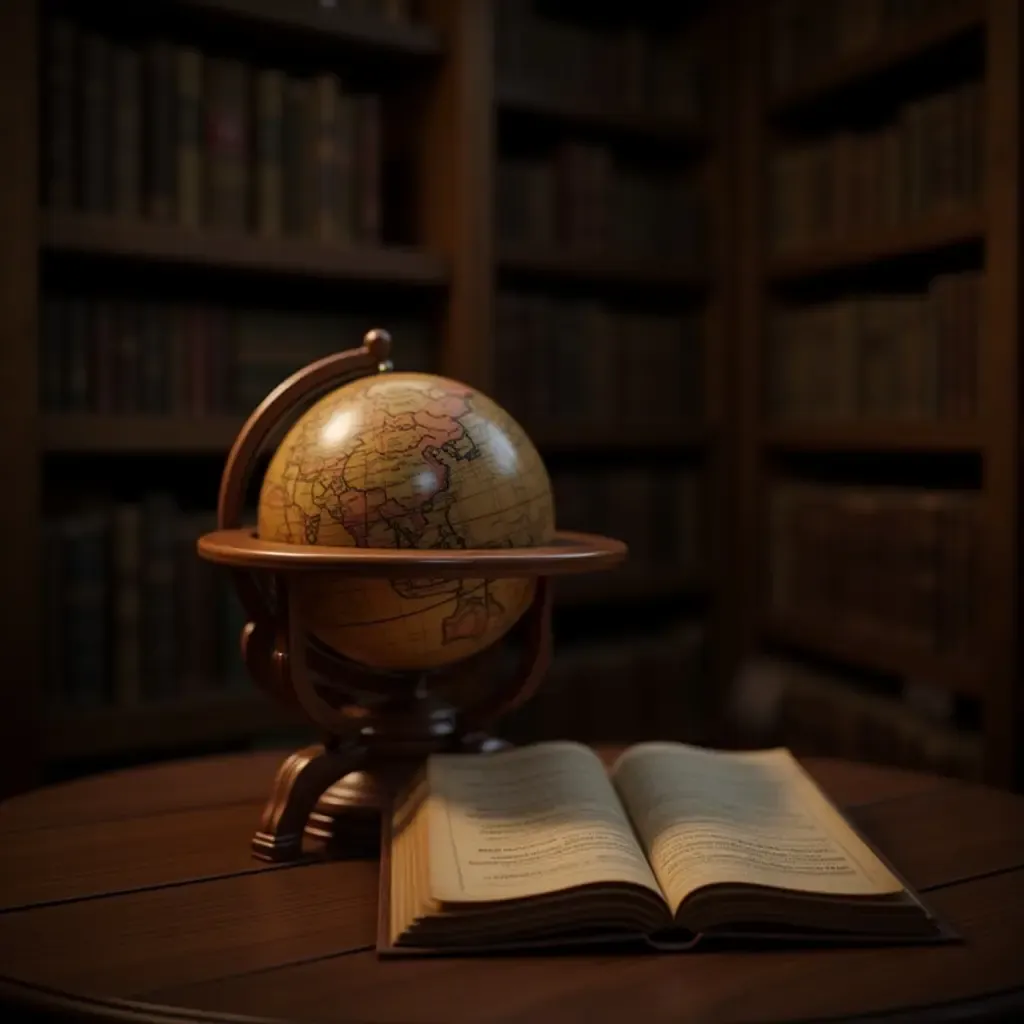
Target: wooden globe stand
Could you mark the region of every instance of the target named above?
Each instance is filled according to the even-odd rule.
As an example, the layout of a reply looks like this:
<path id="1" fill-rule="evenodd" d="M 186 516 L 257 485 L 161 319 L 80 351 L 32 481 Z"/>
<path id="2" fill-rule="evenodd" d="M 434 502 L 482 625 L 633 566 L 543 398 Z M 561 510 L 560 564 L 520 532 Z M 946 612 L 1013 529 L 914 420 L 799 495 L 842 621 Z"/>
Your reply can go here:
<path id="1" fill-rule="evenodd" d="M 277 387 L 247 420 L 230 452 L 221 481 L 217 531 L 199 539 L 199 555 L 231 570 L 247 619 L 241 636 L 242 658 L 252 680 L 281 702 L 297 708 L 324 733 L 324 743 L 298 750 L 281 764 L 252 845 L 254 856 L 273 862 L 301 857 L 304 835 L 338 853 L 377 842 L 380 816 L 396 789 L 432 751 L 482 751 L 498 745 L 489 732 L 498 719 L 525 702 L 541 682 L 550 660 L 551 576 L 608 569 L 624 559 L 627 549 L 618 540 L 560 532 L 549 546 L 515 549 L 441 550 L 379 549 L 298 545 L 263 540 L 240 522 L 253 467 L 267 442 L 315 396 L 346 381 L 390 369 L 388 335 L 372 330 L 361 348 L 342 352 L 307 366 Z M 503 641 L 454 665 L 428 672 L 378 672 L 359 665 L 329 649 L 310 634 L 295 596 L 297 583 L 305 573 L 322 573 L 380 579 L 466 579 L 533 578 L 535 585 L 532 602 L 509 636 L 520 639 L 519 658 L 502 672 Z"/>

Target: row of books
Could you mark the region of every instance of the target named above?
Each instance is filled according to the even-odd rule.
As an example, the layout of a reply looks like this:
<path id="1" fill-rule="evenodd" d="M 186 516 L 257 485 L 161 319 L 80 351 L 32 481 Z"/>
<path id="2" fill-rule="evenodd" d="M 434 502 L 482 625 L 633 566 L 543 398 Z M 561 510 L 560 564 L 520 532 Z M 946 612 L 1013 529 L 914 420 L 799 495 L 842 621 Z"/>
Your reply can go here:
<path id="1" fill-rule="evenodd" d="M 980 610 L 976 598 L 982 591 L 981 542 L 976 494 L 968 491 L 837 485 L 790 480 L 774 482 L 769 499 L 768 557 L 771 607 L 779 616 L 832 629 L 837 621 L 848 635 L 869 644 L 875 640 L 928 654 L 967 657 L 978 654 Z"/>
<path id="2" fill-rule="evenodd" d="M 199 536 L 215 528 L 215 513 L 183 509 L 172 494 L 153 492 L 131 501 L 93 499 L 45 520 L 43 546 L 45 610 L 44 629 L 47 692 L 54 706 L 72 708 L 123 706 L 195 696 L 248 685 L 237 647 L 244 617 L 227 574 L 198 558 L 194 547 Z M 682 575 L 697 574 L 702 555 L 699 481 L 692 472 L 648 473 L 626 470 L 589 475 L 555 474 L 554 485 L 560 525 L 594 530 L 624 539 L 631 547 L 629 574 L 633 577 L 676 570 Z"/>
<path id="3" fill-rule="evenodd" d="M 648 117 L 654 114 L 686 123 L 696 123 L 704 116 L 708 102 L 706 90 L 707 75 L 697 38 L 676 31 L 660 32 L 634 24 L 603 28 L 593 23 L 585 25 L 547 17 L 537 10 L 536 0 L 503 0 L 495 5 L 495 45 L 499 82 L 517 90 L 580 107 Z"/>
<path id="4" fill-rule="evenodd" d="M 907 33 L 965 10 L 970 0 L 831 0 L 825 4 L 818 0 L 773 0 L 769 8 L 769 77 L 772 90 L 777 93 L 784 93 L 827 73 L 836 61 L 862 53 L 890 38 L 894 34 Z"/>
<path id="5" fill-rule="evenodd" d="M 238 651 L 243 615 L 227 574 L 198 558 L 194 549 L 198 536 L 216 527 L 214 513 L 182 511 L 170 495 L 153 493 L 133 502 L 96 502 L 48 519 L 44 525 L 45 660 L 48 698 L 55 707 L 74 708 L 125 706 L 197 696 L 248 685 Z"/>
<path id="6" fill-rule="evenodd" d="M 671 315 L 615 309 L 597 300 L 576 300 L 534 291 L 500 290 L 496 304 L 495 353 L 497 398 L 526 425 L 562 425 L 582 428 L 649 427 L 694 424 L 700 420 L 704 407 L 703 319 L 696 315 Z"/>
<path id="7" fill-rule="evenodd" d="M 297 369 L 324 355 L 360 345 L 365 332 L 375 326 L 388 326 L 394 338 L 394 361 L 398 369 L 419 370 L 431 367 L 434 351 L 427 327 L 414 319 L 397 321 L 347 315 L 271 309 L 244 309 L 179 303 L 89 299 L 51 294 L 43 297 L 40 357 L 41 405 L 54 412 L 206 415 L 220 413 L 248 413 L 279 383 Z"/>
<path id="8" fill-rule="evenodd" d="M 982 86 L 976 82 L 907 103 L 894 121 L 882 127 L 861 132 L 847 131 L 779 151 L 771 159 L 769 171 L 770 210 L 769 239 L 775 252 L 787 252 L 802 247 L 904 223 L 948 210 L 975 208 L 980 193 L 983 158 L 983 133 Z"/>
<path id="9" fill-rule="evenodd" d="M 627 639 L 614 637 L 556 646 L 549 672 L 534 697 L 501 726 L 504 734 L 521 743 L 566 738 L 583 742 L 632 742 L 650 738 L 705 743 L 711 704 L 705 628 L 700 621 L 682 620 L 663 630 Z"/>
<path id="10" fill-rule="evenodd" d="M 770 322 L 767 394 L 768 415 L 777 419 L 928 418 L 969 418 L 977 412 L 977 359 L 980 338 L 982 273 L 938 275 L 924 293 L 862 296 L 797 307 L 775 309 Z"/>
<path id="11" fill-rule="evenodd" d="M 904 698 L 865 690 L 860 680 L 850 674 L 813 668 L 793 660 L 762 656 L 743 667 L 730 698 L 730 719 L 744 746 L 784 745 L 799 755 L 839 757 L 931 772 L 980 782 L 983 770 L 983 745 L 980 735 L 924 713 Z"/>
<path id="12" fill-rule="evenodd" d="M 44 98 L 43 198 L 52 209 L 81 209 L 91 213 L 274 236 L 285 234 L 317 239 L 326 243 L 374 242 L 380 237 L 381 135 L 380 97 L 350 92 L 333 73 L 301 78 L 161 40 L 131 44 L 82 29 L 63 18 L 47 22 Z"/>
<path id="13" fill-rule="evenodd" d="M 523 247 L 542 251 L 570 249 L 592 255 L 610 255 L 618 259 L 675 259 L 693 267 L 705 249 L 707 208 L 694 181 L 679 175 L 617 165 L 609 148 L 596 144 L 571 141 L 560 143 L 551 157 L 504 156 L 498 163 L 496 188 L 497 232 L 499 243 L 512 248 Z"/>
<path id="14" fill-rule="evenodd" d="M 629 547 L 628 562 L 609 576 L 606 588 L 613 593 L 618 580 L 664 579 L 668 574 L 697 583 L 707 574 L 707 535 L 702 474 L 692 467 L 627 465 L 619 467 L 602 465 L 602 469 L 558 469 L 551 472 L 558 528 L 597 533 L 623 540 Z"/>

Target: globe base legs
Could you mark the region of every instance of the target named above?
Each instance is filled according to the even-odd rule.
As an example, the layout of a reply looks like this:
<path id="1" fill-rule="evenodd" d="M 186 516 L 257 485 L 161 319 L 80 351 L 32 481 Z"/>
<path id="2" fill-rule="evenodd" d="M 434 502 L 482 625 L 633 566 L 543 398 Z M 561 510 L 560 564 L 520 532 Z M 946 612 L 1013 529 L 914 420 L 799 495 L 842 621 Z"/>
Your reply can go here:
<path id="1" fill-rule="evenodd" d="M 328 856 L 339 857 L 358 855 L 373 855 L 378 851 L 382 816 L 391 805 L 394 793 L 412 776 L 418 764 L 405 765 L 392 763 L 384 765 L 378 763 L 348 774 L 333 784 L 320 796 L 306 826 L 305 835 Z"/>
<path id="2" fill-rule="evenodd" d="M 300 616 L 292 614 L 286 585 L 276 592 L 276 620 L 251 623 L 243 633 L 243 652 L 253 678 L 275 693 L 294 694 L 300 706 L 329 736 L 325 746 L 307 747 L 289 756 L 280 768 L 259 829 L 251 843 L 254 856 L 268 861 L 286 861 L 302 857 L 304 838 L 331 855 L 361 854 L 378 848 L 382 815 L 392 806 L 396 793 L 410 781 L 430 754 L 442 752 L 478 753 L 500 749 L 503 743 L 490 737 L 489 726 L 533 694 L 549 663 L 551 596 L 546 579 L 538 578 L 532 603 L 519 625 L 523 641 L 513 670 L 500 672 L 500 648 L 496 646 L 454 667 L 437 685 L 439 692 L 433 694 L 422 672 L 390 683 L 374 704 L 345 698 L 360 692 L 373 694 L 380 681 L 363 669 L 334 659 L 325 659 L 317 682 L 308 661 L 309 637 Z M 480 696 L 452 702 L 444 697 L 445 689 Z"/>
<path id="3" fill-rule="evenodd" d="M 393 803 L 395 795 L 424 763 L 423 756 L 410 758 L 376 757 L 370 752 L 363 767 L 346 775 L 329 786 L 318 799 L 305 827 L 305 836 L 330 856 L 375 855 L 378 851 L 381 829 L 381 815 L 388 812 Z M 509 746 L 505 742 L 482 734 L 465 737 L 450 749 L 462 752 L 489 752 Z"/>
<path id="4" fill-rule="evenodd" d="M 263 813 L 260 825 L 251 842 L 252 854 L 259 859 L 272 862 L 292 861 L 301 857 L 304 831 L 318 800 L 331 785 L 360 767 L 364 756 L 362 751 L 349 747 L 326 748 L 321 745 L 314 745 L 295 752 L 284 761 L 279 769 Z"/>

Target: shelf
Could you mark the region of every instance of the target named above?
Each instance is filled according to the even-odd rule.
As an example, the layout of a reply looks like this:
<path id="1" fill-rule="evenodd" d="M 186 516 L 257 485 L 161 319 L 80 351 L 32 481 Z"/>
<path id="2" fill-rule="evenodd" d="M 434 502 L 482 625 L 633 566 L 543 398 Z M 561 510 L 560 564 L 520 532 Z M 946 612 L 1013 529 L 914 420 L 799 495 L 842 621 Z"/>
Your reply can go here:
<path id="1" fill-rule="evenodd" d="M 837 627 L 835 623 L 806 620 L 787 615 L 769 618 L 763 629 L 764 637 L 781 645 L 799 649 L 871 671 L 895 676 L 908 681 L 925 682 L 965 696 L 982 697 L 983 672 L 978 662 L 929 652 L 878 634 L 872 631 Z"/>
<path id="2" fill-rule="evenodd" d="M 832 451 L 904 452 L 980 452 L 984 447 L 981 427 L 974 423 L 952 422 L 917 422 L 909 420 L 883 421 L 831 421 L 770 424 L 762 428 L 762 443 L 765 448 L 782 451 L 816 453 Z"/>
<path id="3" fill-rule="evenodd" d="M 297 3 L 284 0 L 177 0 L 176 6 L 198 17 L 229 22 L 235 27 L 240 24 L 247 30 L 259 28 L 278 34 L 285 34 L 314 43 L 321 47 L 329 46 L 370 51 L 380 55 L 419 57 L 432 57 L 440 54 L 442 47 L 437 34 L 426 25 L 390 21 L 383 17 L 363 16 L 344 11 L 344 4 L 336 6 L 313 2 Z"/>
<path id="4" fill-rule="evenodd" d="M 709 280 L 704 273 L 674 264 L 669 260 L 654 261 L 650 260 L 641 261 L 619 260 L 612 258 L 597 258 L 572 252 L 518 250 L 513 248 L 505 248 L 498 253 L 499 270 L 516 275 L 559 280 L 612 284 L 631 284 L 647 286 L 698 289 L 706 288 Z"/>
<path id="5" fill-rule="evenodd" d="M 607 579 L 564 578 L 556 582 L 554 591 L 556 606 L 563 608 L 586 608 L 604 605 L 610 606 L 627 604 L 634 605 L 680 598 L 689 599 L 699 599 L 707 596 L 709 589 L 708 585 L 689 574 L 648 572 L 642 575 L 630 573 L 621 575 L 614 573 Z"/>
<path id="6" fill-rule="evenodd" d="M 41 438 L 43 450 L 54 453 L 98 453 L 121 454 L 158 453 L 179 454 L 201 453 L 226 455 L 244 422 L 242 416 L 213 416 L 209 417 L 71 414 L 50 414 L 42 417 Z"/>
<path id="7" fill-rule="evenodd" d="M 885 261 L 935 252 L 982 241 L 984 234 L 984 221 L 980 210 L 954 211 L 914 224 L 878 230 L 841 241 L 826 242 L 801 252 L 770 257 L 767 275 L 776 283 L 823 275 Z"/>
<path id="8" fill-rule="evenodd" d="M 109 257 L 167 265 L 191 266 L 258 275 L 299 277 L 337 281 L 372 282 L 424 286 L 443 286 L 447 276 L 445 265 L 440 258 L 414 248 L 330 246 L 310 240 L 289 238 L 271 239 L 254 235 L 205 230 L 188 230 L 178 226 L 67 213 L 43 212 L 41 227 L 42 245 L 45 251 Z"/>
<path id="9" fill-rule="evenodd" d="M 984 24 L 984 5 L 978 0 L 969 0 L 960 11 L 905 32 L 888 34 L 881 43 L 862 52 L 841 58 L 833 64 L 828 73 L 818 79 L 796 87 L 772 100 L 768 107 L 774 115 L 790 115 L 827 100 L 837 93 L 885 74 L 912 60 L 949 43 Z"/>
<path id="10" fill-rule="evenodd" d="M 169 750 L 193 744 L 239 741 L 294 725 L 288 714 L 257 691 L 252 692 L 141 706 L 86 709 L 52 714 L 47 720 L 43 741 L 45 758 L 52 760 L 141 751 Z"/>
<path id="11" fill-rule="evenodd" d="M 643 452 L 648 451 L 668 451 L 701 448 L 712 440 L 712 431 L 707 426 L 669 425 L 613 428 L 606 425 L 583 424 L 559 426 L 527 426 L 527 431 L 537 448 L 545 453 L 585 453 L 623 451 Z"/>
<path id="12" fill-rule="evenodd" d="M 569 100 L 561 99 L 517 83 L 499 83 L 496 93 L 496 101 L 500 111 L 521 116 L 553 121 L 577 127 L 692 149 L 701 147 L 707 143 L 707 134 L 700 126 L 662 115 L 653 115 L 644 111 L 631 112 L 595 107 L 589 109 Z"/>

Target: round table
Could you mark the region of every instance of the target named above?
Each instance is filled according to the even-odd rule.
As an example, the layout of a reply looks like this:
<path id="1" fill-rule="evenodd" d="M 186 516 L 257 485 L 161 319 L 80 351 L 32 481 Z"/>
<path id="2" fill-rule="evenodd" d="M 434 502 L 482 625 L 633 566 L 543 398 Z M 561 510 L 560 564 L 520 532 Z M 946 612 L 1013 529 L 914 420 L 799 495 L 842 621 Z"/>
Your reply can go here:
<path id="1" fill-rule="evenodd" d="M 805 762 L 828 793 L 965 940 L 962 944 L 912 948 L 783 950 L 673 954 L 600 954 L 379 961 L 374 951 L 378 877 L 377 861 L 309 859 L 297 865 L 273 866 L 252 860 L 248 843 L 281 755 L 265 753 L 165 764 L 89 778 L 35 792 L 0 805 L 0 1005 L 79 1019 L 245 1021 L 504 1021 L 577 1020 L 768 1021 L 826 1019 L 1011 1019 L 1024 1011 L 1024 798 L 921 774 L 828 760 Z"/>

